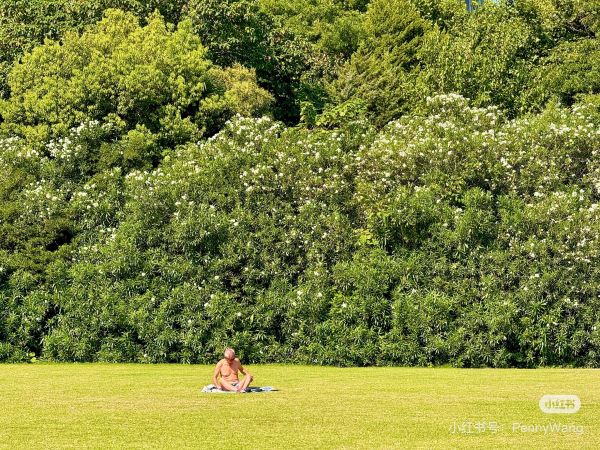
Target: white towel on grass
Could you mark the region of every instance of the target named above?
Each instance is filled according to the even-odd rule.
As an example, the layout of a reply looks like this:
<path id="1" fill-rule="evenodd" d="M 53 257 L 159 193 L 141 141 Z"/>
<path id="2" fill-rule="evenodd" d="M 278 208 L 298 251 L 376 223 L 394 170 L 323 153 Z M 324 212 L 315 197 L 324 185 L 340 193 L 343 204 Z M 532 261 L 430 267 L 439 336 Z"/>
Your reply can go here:
<path id="1" fill-rule="evenodd" d="M 228 391 L 217 388 L 214 384 L 210 384 L 202 388 L 201 392 L 206 393 L 222 393 L 226 394 L 231 393 L 236 393 L 233 391 Z M 256 392 L 269 392 L 278 390 L 270 386 L 265 386 L 261 387 L 248 387 L 246 391 L 247 393 Z"/>

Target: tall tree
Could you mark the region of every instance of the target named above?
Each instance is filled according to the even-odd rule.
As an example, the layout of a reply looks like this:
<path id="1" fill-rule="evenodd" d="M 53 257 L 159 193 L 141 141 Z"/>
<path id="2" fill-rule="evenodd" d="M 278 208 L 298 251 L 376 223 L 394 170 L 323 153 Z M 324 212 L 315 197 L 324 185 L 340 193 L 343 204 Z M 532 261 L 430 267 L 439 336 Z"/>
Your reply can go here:
<path id="1" fill-rule="evenodd" d="M 80 32 L 88 25 L 92 24 L 101 19 L 104 11 L 110 8 L 116 8 L 133 13 L 143 21 L 155 11 L 159 11 L 168 23 L 178 23 L 182 7 L 186 0 L 80 0 L 76 1 L 66 0 L 3 0 L 0 4 L 0 96 L 5 98 L 9 95 L 7 82 L 6 78 L 14 61 L 18 59 L 38 45 L 43 44 L 45 39 L 59 40 L 66 31 L 76 31 Z"/>
<path id="2" fill-rule="evenodd" d="M 191 19 L 196 33 L 208 50 L 208 58 L 220 65 L 227 66 L 237 63 L 256 70 L 259 84 L 275 96 L 274 116 L 288 123 L 297 123 L 300 111 L 300 102 L 304 97 L 314 95 L 319 89 L 319 66 L 323 65 L 323 59 L 313 52 L 309 43 L 299 38 L 262 9 L 256 0 L 190 0 L 185 9 L 186 17 Z"/>
<path id="3" fill-rule="evenodd" d="M 422 18 L 418 11 L 410 0 L 374 0 L 369 6 L 365 16 L 365 36 L 361 42 L 358 49 L 341 69 L 339 77 L 332 85 L 334 96 L 339 103 L 359 99 L 366 103 L 368 112 L 377 125 L 381 126 L 393 119 L 398 117 L 410 107 L 408 101 L 415 96 L 415 73 L 419 65 L 418 52 L 430 24 Z"/>

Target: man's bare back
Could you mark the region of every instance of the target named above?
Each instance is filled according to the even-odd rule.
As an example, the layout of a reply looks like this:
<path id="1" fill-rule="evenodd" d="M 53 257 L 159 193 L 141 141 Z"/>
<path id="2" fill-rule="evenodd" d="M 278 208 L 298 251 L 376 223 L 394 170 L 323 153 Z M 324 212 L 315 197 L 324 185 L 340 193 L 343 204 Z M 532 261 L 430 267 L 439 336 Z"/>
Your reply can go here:
<path id="1" fill-rule="evenodd" d="M 223 390 L 239 392 L 244 392 L 253 379 L 252 375 L 243 367 L 239 359 L 235 357 L 235 353 L 233 349 L 227 348 L 224 353 L 225 357 L 218 362 L 213 373 L 213 384 Z M 238 376 L 238 371 L 245 375 L 243 379 L 240 383 Z"/>

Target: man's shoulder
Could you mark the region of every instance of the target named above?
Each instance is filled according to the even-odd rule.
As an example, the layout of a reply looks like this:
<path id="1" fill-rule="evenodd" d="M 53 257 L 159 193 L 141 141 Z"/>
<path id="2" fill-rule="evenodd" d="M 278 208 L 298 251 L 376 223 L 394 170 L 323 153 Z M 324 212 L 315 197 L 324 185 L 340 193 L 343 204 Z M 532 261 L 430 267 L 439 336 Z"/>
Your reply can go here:
<path id="1" fill-rule="evenodd" d="M 222 365 L 224 363 L 225 359 L 226 358 L 222 358 L 222 359 L 218 361 L 217 366 Z"/>

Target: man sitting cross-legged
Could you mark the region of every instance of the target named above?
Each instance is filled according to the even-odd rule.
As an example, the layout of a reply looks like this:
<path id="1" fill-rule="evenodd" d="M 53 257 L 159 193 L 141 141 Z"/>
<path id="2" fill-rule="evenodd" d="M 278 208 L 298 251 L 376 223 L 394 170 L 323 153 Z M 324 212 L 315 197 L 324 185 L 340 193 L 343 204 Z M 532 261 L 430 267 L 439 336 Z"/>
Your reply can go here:
<path id="1" fill-rule="evenodd" d="M 227 348 L 224 353 L 224 358 L 219 361 L 216 366 L 213 375 L 213 384 L 220 389 L 230 391 L 241 393 L 245 392 L 250 383 L 253 379 L 253 376 L 244 368 L 243 368 L 239 359 L 235 357 L 235 351 L 231 348 Z M 238 376 L 238 371 L 245 375 L 241 383 Z"/>

